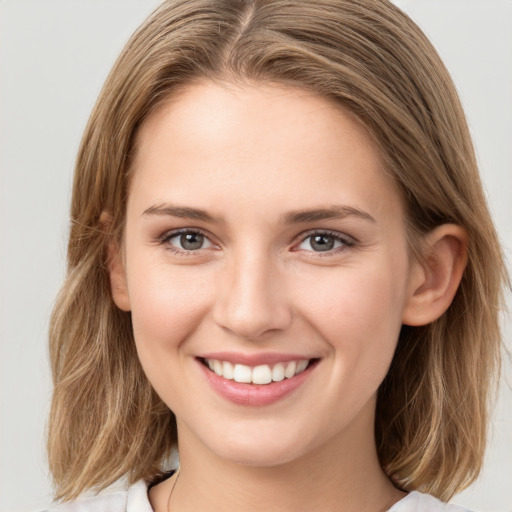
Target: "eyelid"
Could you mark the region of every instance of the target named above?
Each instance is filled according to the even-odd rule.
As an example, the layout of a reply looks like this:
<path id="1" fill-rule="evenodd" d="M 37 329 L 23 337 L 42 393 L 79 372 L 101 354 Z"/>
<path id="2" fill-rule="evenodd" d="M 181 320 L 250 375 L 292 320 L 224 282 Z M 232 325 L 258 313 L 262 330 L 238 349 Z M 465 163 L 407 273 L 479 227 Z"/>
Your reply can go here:
<path id="1" fill-rule="evenodd" d="M 354 247 L 358 244 L 358 240 L 351 236 L 337 231 L 326 229 L 315 229 L 302 233 L 298 236 L 298 241 L 293 244 L 292 251 L 304 251 L 308 253 L 312 253 L 318 256 L 327 256 L 335 254 L 344 250 L 347 248 Z M 342 247 L 335 248 L 324 252 L 320 251 L 307 250 L 298 248 L 300 245 L 309 238 L 316 235 L 328 235 L 343 243 Z"/>
<path id="2" fill-rule="evenodd" d="M 318 256 L 327 256 L 335 254 L 349 248 L 357 246 L 359 242 L 354 237 L 338 231 L 327 229 L 312 229 L 302 233 L 297 237 L 293 243 L 291 251 L 303 251 L 307 253 L 312 253 Z M 331 236 L 342 243 L 342 247 L 335 248 L 324 252 L 318 251 L 300 249 L 299 246 L 310 237 L 317 235 L 326 235 Z M 205 237 L 214 248 L 219 248 L 219 244 L 214 241 L 214 237 L 208 232 L 200 228 L 192 227 L 183 227 L 168 230 L 157 237 L 156 241 L 162 245 L 167 243 L 171 239 L 184 233 L 199 234 Z M 176 253 L 184 255 L 192 255 L 207 249 L 211 249 L 211 247 L 203 248 L 192 251 L 184 250 L 169 244 L 169 248 Z"/>
<path id="3" fill-rule="evenodd" d="M 212 247 L 219 247 L 212 239 L 213 237 L 207 232 L 199 228 L 191 227 L 181 228 L 171 229 L 166 231 L 159 236 L 155 239 L 162 245 L 167 243 L 173 238 L 178 236 L 182 234 L 197 234 L 202 236 L 212 245 L 208 247 L 195 250 L 187 250 L 181 249 L 170 244 L 168 244 L 168 248 L 174 252 L 178 254 L 185 255 L 190 255 L 199 253 L 204 250 L 210 249 Z"/>

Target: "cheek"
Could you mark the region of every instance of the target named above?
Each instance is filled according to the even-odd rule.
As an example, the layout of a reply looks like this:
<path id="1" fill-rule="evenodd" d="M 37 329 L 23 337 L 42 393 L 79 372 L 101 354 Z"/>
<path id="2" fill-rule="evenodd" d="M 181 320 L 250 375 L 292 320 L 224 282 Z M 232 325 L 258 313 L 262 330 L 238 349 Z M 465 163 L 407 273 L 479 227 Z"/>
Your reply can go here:
<path id="1" fill-rule="evenodd" d="M 327 342 L 335 353 L 335 359 L 340 367 L 339 371 L 349 372 L 355 376 L 384 378 L 394 352 L 401 326 L 402 311 L 405 299 L 406 281 L 406 261 L 390 259 L 375 265 L 365 265 L 364 270 L 358 271 L 354 268 L 344 268 L 332 273 L 328 280 L 312 279 L 304 283 L 297 295 L 302 297 L 299 307 L 302 313 Z"/>
<path id="2" fill-rule="evenodd" d="M 131 274 L 131 279 L 128 284 L 132 309 L 132 321 L 136 343 L 142 362 L 153 358 L 157 363 L 162 352 L 167 352 L 179 347 L 180 343 L 198 326 L 209 307 L 211 294 L 207 281 L 202 274 L 195 269 L 186 267 L 173 267 L 159 264 L 155 265 L 146 264 L 135 268 L 143 268 L 143 272 Z"/>

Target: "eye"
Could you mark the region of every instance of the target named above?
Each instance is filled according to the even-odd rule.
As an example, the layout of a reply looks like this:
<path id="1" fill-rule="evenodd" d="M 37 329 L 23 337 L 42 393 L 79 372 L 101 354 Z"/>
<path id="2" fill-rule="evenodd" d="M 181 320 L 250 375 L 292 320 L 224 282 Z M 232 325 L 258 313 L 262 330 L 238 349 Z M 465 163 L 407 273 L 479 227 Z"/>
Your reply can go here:
<path id="1" fill-rule="evenodd" d="M 298 249 L 302 250 L 318 252 L 326 252 L 335 250 L 347 246 L 352 246 L 354 243 L 338 235 L 327 233 L 315 233 L 308 236 L 299 244 Z"/>
<path id="2" fill-rule="evenodd" d="M 189 231 L 184 231 L 171 233 L 166 236 L 163 241 L 179 251 L 190 252 L 212 247 L 212 244 L 205 235 L 199 232 L 187 230 Z"/>

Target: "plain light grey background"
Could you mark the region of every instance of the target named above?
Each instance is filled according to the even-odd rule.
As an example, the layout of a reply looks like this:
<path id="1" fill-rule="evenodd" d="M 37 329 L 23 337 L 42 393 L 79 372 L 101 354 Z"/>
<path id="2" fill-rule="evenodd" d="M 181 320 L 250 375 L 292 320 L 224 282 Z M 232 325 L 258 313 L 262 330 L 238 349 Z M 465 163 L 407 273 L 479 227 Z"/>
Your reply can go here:
<path id="1" fill-rule="evenodd" d="M 44 452 L 44 432 L 50 392 L 46 339 L 49 312 L 63 276 L 69 200 L 74 158 L 88 115 L 108 71 L 129 35 L 159 2 L 155 0 L 0 0 L 0 512 L 26 512 L 45 506 L 51 499 Z M 492 211 L 510 263 L 512 248 L 512 19 L 512 0 L 396 0 L 398 4 L 413 17 L 431 38 L 451 71 L 466 109 Z M 481 512 L 512 512 L 512 365 L 508 357 L 492 429 L 492 440 L 483 474 L 477 483 L 453 500 Z M 509 341 L 512 333 L 510 316 L 504 316 L 505 335 Z"/>

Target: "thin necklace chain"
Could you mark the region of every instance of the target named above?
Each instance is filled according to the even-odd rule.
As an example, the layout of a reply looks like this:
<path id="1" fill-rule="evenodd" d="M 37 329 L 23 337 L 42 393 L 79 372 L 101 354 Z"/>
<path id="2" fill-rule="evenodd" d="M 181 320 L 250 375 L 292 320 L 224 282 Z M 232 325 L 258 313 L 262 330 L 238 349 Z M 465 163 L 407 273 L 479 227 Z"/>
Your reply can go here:
<path id="1" fill-rule="evenodd" d="M 168 496 L 166 508 L 166 512 L 170 512 L 170 506 L 171 498 L 177 484 L 179 478 L 180 472 L 180 468 L 178 468 L 175 474 L 175 479 Z M 385 509 L 388 510 L 388 508 Z"/>
<path id="2" fill-rule="evenodd" d="M 170 512 L 170 504 L 172 495 L 178 481 L 180 472 L 179 467 L 175 474 L 176 476 L 174 482 L 169 494 L 167 502 L 166 511 L 166 512 Z"/>

